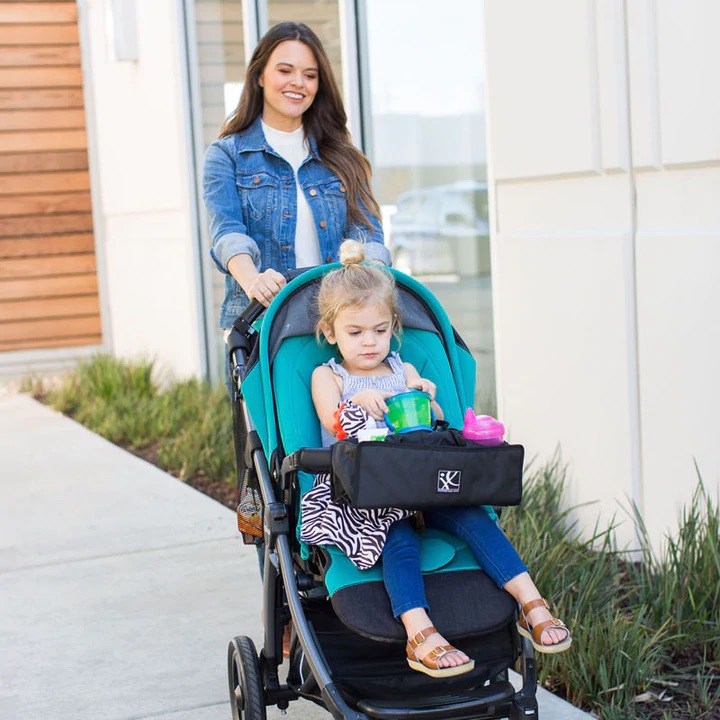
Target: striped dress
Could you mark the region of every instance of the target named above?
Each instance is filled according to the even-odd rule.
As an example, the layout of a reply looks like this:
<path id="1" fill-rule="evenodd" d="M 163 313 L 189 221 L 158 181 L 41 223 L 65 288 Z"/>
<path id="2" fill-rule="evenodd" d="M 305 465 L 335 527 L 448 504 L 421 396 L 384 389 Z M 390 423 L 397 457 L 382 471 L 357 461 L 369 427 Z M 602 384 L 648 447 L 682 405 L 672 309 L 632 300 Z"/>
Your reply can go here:
<path id="1" fill-rule="evenodd" d="M 360 569 L 368 569 L 376 563 L 382 552 L 389 527 L 398 520 L 413 516 L 414 512 L 397 508 L 359 509 L 332 500 L 330 474 L 321 474 L 316 476 L 313 486 L 301 499 L 301 527 L 300 540 L 313 545 L 336 545 Z M 385 361 L 393 372 L 390 376 L 352 376 L 333 359 L 326 363 L 343 381 L 342 400 L 344 404 L 340 414 L 340 423 L 349 437 L 355 437 L 361 428 L 385 426 L 376 421 L 363 409 L 347 400 L 361 390 L 372 388 L 383 390 L 396 394 L 407 390 L 405 372 L 399 355 L 393 351 Z M 323 427 L 323 439 L 325 446 L 336 442 Z"/>

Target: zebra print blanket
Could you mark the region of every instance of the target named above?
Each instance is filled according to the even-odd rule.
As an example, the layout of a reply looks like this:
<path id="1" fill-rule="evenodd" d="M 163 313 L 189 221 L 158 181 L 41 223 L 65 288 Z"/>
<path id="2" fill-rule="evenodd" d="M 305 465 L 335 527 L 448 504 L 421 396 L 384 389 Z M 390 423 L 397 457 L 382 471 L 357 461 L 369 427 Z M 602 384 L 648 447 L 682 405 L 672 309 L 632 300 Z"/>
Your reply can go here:
<path id="1" fill-rule="evenodd" d="M 382 552 L 390 526 L 396 521 L 415 515 L 414 511 L 393 508 L 371 509 L 358 509 L 332 501 L 330 475 L 324 473 L 316 476 L 313 486 L 301 499 L 301 527 L 300 540 L 313 545 L 335 545 L 361 570 L 370 568 L 376 563 Z M 350 437 L 355 437 L 362 428 L 375 426 L 375 422 L 364 409 L 347 400 L 339 407 L 338 420 L 342 431 Z"/>

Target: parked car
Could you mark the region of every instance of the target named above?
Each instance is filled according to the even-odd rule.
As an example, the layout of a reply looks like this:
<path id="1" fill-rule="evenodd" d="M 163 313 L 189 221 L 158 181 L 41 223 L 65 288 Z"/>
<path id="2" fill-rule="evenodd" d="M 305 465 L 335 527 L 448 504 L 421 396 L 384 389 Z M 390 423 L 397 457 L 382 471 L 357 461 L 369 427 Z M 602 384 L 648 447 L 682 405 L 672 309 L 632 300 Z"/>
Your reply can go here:
<path id="1" fill-rule="evenodd" d="M 390 216 L 389 241 L 395 267 L 413 275 L 440 274 L 457 274 L 463 276 L 490 274 L 489 237 L 487 183 L 467 182 L 449 185 L 430 186 L 404 192 L 397 199 L 395 212 Z"/>

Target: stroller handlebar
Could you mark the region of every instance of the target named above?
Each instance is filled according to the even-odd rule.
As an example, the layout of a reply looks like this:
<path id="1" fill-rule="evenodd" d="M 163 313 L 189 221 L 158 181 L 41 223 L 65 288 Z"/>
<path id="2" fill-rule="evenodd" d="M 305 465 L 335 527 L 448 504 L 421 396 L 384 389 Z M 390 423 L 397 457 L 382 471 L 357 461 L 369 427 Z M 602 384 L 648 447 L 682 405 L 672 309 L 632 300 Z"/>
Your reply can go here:
<path id="1" fill-rule="evenodd" d="M 331 448 L 302 448 L 283 458 L 281 472 L 284 476 L 286 473 L 299 470 L 313 474 L 326 473 L 331 472 L 332 467 L 331 462 Z"/>

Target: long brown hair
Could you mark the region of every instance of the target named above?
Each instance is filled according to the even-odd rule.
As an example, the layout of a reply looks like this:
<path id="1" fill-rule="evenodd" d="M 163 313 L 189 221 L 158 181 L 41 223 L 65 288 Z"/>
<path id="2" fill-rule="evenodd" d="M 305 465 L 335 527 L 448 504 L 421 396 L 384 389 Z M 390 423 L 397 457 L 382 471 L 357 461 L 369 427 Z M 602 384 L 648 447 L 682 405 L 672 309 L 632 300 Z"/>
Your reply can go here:
<path id="1" fill-rule="evenodd" d="M 250 126 L 263 111 L 263 92 L 259 82 L 272 53 L 280 43 L 290 40 L 299 41 L 307 45 L 312 52 L 318 65 L 319 75 L 318 91 L 312 104 L 302 116 L 305 134 L 315 140 L 320 158 L 324 165 L 339 178 L 346 188 L 349 223 L 361 223 L 371 228 L 371 223 L 361 209 L 361 203 L 373 217 L 380 219 L 380 210 L 370 188 L 371 167 L 367 158 L 352 144 L 347 127 L 347 118 L 340 93 L 328 58 L 320 39 L 306 24 L 292 22 L 284 22 L 274 26 L 262 37 L 254 51 L 246 72 L 245 82 L 238 105 L 223 124 L 219 137 L 241 132 Z"/>

